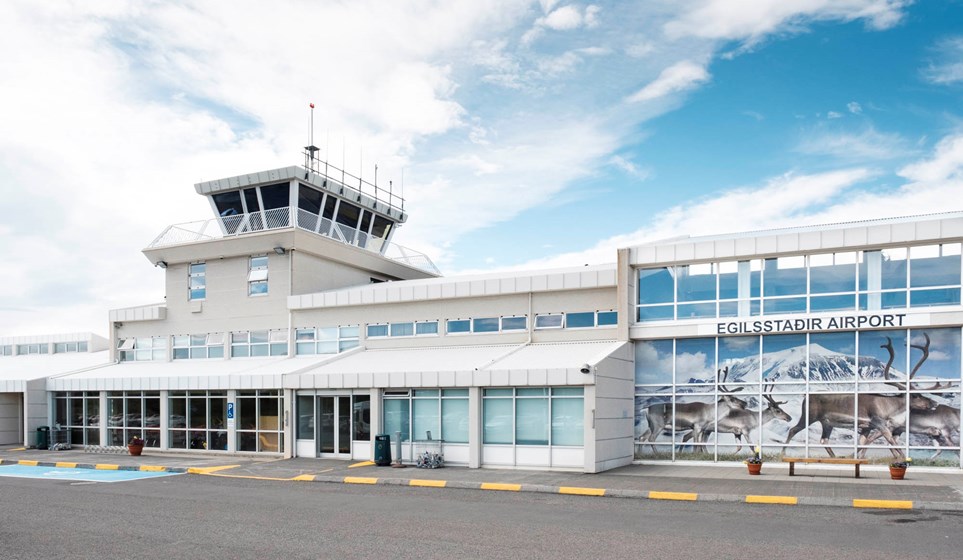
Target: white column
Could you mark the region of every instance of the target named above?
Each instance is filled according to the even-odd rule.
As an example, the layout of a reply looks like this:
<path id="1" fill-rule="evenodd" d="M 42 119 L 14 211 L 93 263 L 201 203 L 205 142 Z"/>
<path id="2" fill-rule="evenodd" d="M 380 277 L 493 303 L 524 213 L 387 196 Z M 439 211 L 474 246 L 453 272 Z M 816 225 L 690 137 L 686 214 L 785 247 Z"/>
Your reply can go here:
<path id="1" fill-rule="evenodd" d="M 469 468 L 480 468 L 482 457 L 483 425 L 482 418 L 482 389 L 479 387 L 471 387 L 469 390 L 469 451 Z"/>

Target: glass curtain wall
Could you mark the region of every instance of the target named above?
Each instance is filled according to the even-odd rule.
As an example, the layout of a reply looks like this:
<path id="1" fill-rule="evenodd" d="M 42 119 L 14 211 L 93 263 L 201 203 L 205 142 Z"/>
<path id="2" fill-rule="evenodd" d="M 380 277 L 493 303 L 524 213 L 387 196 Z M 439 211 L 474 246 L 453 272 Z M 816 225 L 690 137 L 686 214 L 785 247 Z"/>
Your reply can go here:
<path id="1" fill-rule="evenodd" d="M 88 445 L 101 445 L 100 436 L 100 420 L 101 422 L 99 392 L 94 391 L 86 392 L 66 392 L 56 393 L 54 397 L 54 430 L 68 430 L 67 437 L 62 439 L 61 443 L 68 443 L 79 446 Z M 55 436 L 50 436 L 50 443 L 56 443 Z"/>
<path id="2" fill-rule="evenodd" d="M 568 446 L 578 447 L 584 445 L 584 391 L 583 387 L 533 388 L 492 388 L 483 390 L 483 443 L 487 445 Z"/>
<path id="3" fill-rule="evenodd" d="M 249 391 L 238 391 L 236 398 L 238 423 L 237 428 L 237 451 L 271 452 L 276 453 L 283 452 L 283 422 L 281 418 L 281 413 L 283 409 L 283 397 L 278 390 L 253 390 Z M 308 437 L 313 439 L 313 434 Z"/>
<path id="4" fill-rule="evenodd" d="M 123 446 L 128 444 L 133 437 L 144 438 L 146 447 L 160 447 L 160 397 L 157 391 L 151 392 L 107 392 L 107 406 L 109 413 L 107 428 L 109 445 L 116 446 Z"/>
<path id="5" fill-rule="evenodd" d="M 168 427 L 169 447 L 173 449 L 202 449 L 227 450 L 227 391 L 171 391 L 168 397 Z"/>
<path id="6" fill-rule="evenodd" d="M 906 454 L 925 464 L 960 466 L 960 440 L 961 328 L 919 328 L 866 331 L 851 331 L 636 341 L 636 458 L 654 459 L 743 460 L 757 444 L 771 456 L 859 456 L 880 460 Z"/>
<path id="7" fill-rule="evenodd" d="M 402 441 L 440 439 L 448 443 L 468 443 L 468 389 L 416 389 L 411 391 L 386 391 L 383 399 L 384 419 L 384 433 L 393 437 L 400 430 Z"/>

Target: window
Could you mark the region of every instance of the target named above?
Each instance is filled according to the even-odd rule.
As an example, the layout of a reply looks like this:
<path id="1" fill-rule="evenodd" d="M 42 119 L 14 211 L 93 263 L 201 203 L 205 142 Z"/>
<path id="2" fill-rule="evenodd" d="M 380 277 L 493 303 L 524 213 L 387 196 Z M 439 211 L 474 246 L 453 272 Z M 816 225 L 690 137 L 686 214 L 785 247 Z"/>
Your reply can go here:
<path id="1" fill-rule="evenodd" d="M 401 322 L 386 324 L 369 324 L 366 328 L 366 335 L 368 338 L 399 337 L 438 335 L 438 321 L 423 321 L 421 322 Z"/>
<path id="2" fill-rule="evenodd" d="M 562 328 L 564 324 L 564 315 L 560 314 L 549 314 L 545 315 L 537 315 L 535 319 L 535 330 L 544 329 Z"/>
<path id="3" fill-rule="evenodd" d="M 86 341 L 75 342 L 54 343 L 54 353 L 64 353 L 87 352 L 88 344 Z"/>
<path id="4" fill-rule="evenodd" d="M 11 345 L 3 345 L 1 346 L 0 347 L 0 356 L 9 356 L 13 355 L 13 346 Z"/>
<path id="5" fill-rule="evenodd" d="M 448 334 L 467 333 L 471 331 L 471 322 L 467 319 L 463 320 L 459 319 L 457 320 L 447 320 L 447 330 Z"/>
<path id="6" fill-rule="evenodd" d="M 472 333 L 479 333 L 498 332 L 499 328 L 499 317 L 494 317 L 492 318 L 476 318 L 472 319 Z"/>
<path id="7" fill-rule="evenodd" d="M 225 391 L 170 391 L 168 401 L 168 427 L 169 447 L 173 449 L 194 449 L 227 450 L 227 397 Z"/>
<path id="8" fill-rule="evenodd" d="M 268 291 L 268 258 L 265 254 L 260 256 L 254 256 L 250 257 L 249 262 L 248 289 L 249 296 L 254 296 L 267 295 Z"/>
<path id="9" fill-rule="evenodd" d="M 120 361 L 167 361 L 167 337 L 139 337 L 135 338 L 121 339 L 118 344 L 119 356 Z"/>
<path id="10" fill-rule="evenodd" d="M 206 298 L 206 263 L 192 263 L 189 267 L 189 300 L 202 300 Z"/>
<path id="11" fill-rule="evenodd" d="M 402 434 L 402 441 L 419 440 L 427 440 L 429 432 L 431 439 L 441 439 L 448 443 L 468 443 L 468 389 L 417 389 L 410 391 L 386 391 L 383 403 L 385 413 L 384 424 L 384 432 L 393 435 L 399 430 Z"/>
<path id="12" fill-rule="evenodd" d="M 565 317 L 565 328 L 587 328 L 595 326 L 595 312 L 581 312 L 579 313 L 567 313 Z"/>
<path id="13" fill-rule="evenodd" d="M 224 358 L 224 337 L 222 333 L 215 334 L 175 335 L 173 338 L 173 359 L 177 360 L 182 359 Z"/>
<path id="14" fill-rule="evenodd" d="M 231 357 L 250 357 L 283 356 L 288 355 L 287 330 L 275 330 L 271 331 L 264 330 L 260 331 L 239 332 L 231 334 Z"/>
<path id="15" fill-rule="evenodd" d="M 502 331 L 523 330 L 527 330 L 527 316 L 519 316 L 517 317 L 501 317 L 501 327 Z"/>
<path id="16" fill-rule="evenodd" d="M 17 355 L 38 354 L 47 354 L 49 349 L 47 343 L 37 343 L 35 344 L 25 344 L 17 345 Z"/>
<path id="17" fill-rule="evenodd" d="M 116 446 L 124 446 L 134 437 L 139 437 L 145 440 L 145 447 L 160 447 L 160 399 L 159 392 L 141 392 L 107 392 L 107 409 L 108 413 L 107 434 L 109 445 Z"/>
<path id="18" fill-rule="evenodd" d="M 283 452 L 283 424 L 281 420 L 281 412 L 283 408 L 283 398 L 277 390 L 261 390 L 259 391 L 239 391 L 237 397 L 237 415 L 239 420 L 237 431 L 237 451 L 272 452 L 276 453 Z"/>
<path id="19" fill-rule="evenodd" d="M 68 430 L 69 436 L 68 442 L 74 445 L 100 445 L 100 405 L 99 392 L 93 391 L 86 392 L 70 392 L 56 393 L 54 399 L 54 422 L 63 429 Z M 52 439 L 49 443 L 55 443 Z"/>
<path id="20" fill-rule="evenodd" d="M 507 388 L 485 389 L 483 395 L 483 443 L 496 445 L 559 446 L 582 446 L 584 441 L 584 389 L 580 387 L 549 388 L 545 387 L 520 387 L 515 389 Z"/>
<path id="21" fill-rule="evenodd" d="M 359 338 L 360 330 L 358 326 L 342 326 L 340 327 L 312 328 L 299 328 L 295 330 L 296 335 L 295 346 L 297 355 L 317 355 L 336 354 L 359 346 Z"/>

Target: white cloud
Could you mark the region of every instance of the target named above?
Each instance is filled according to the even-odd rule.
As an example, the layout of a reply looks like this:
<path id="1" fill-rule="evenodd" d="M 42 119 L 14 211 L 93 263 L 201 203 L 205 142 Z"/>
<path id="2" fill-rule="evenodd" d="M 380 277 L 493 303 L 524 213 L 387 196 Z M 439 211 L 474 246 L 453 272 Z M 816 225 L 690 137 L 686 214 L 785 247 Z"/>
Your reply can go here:
<path id="1" fill-rule="evenodd" d="M 838 119 L 844 116 L 840 113 L 835 111 L 829 111 L 827 114 L 827 118 L 830 119 Z"/>
<path id="2" fill-rule="evenodd" d="M 850 113 L 854 114 L 858 114 L 862 113 L 862 108 L 860 104 L 854 101 L 847 104 L 847 109 Z"/>
<path id="3" fill-rule="evenodd" d="M 857 132 L 833 130 L 828 130 L 822 126 L 808 132 L 805 137 L 796 147 L 796 151 L 807 154 L 831 156 L 840 159 L 854 161 L 875 161 L 891 159 L 912 155 L 916 150 L 903 138 L 899 134 L 878 132 L 874 127 L 869 127 Z"/>
<path id="4" fill-rule="evenodd" d="M 898 171 L 898 175 L 916 183 L 942 183 L 963 180 L 963 135 L 954 135 L 942 139 L 936 146 L 935 154 L 931 158 L 908 165 Z M 954 199 L 959 200 L 959 191 Z"/>
<path id="5" fill-rule="evenodd" d="M 641 181 L 647 180 L 651 175 L 651 170 L 640 167 L 633 162 L 619 155 L 615 155 L 608 161 L 613 165 L 620 169 L 632 177 Z"/>
<path id="6" fill-rule="evenodd" d="M 807 22 L 832 20 L 845 21 L 862 20 L 871 28 L 880 30 L 890 28 L 902 20 L 904 8 L 910 4 L 911 0 L 747 0 L 739 3 L 737 8 L 728 0 L 700 0 L 665 25 L 665 32 L 670 38 L 698 37 L 702 38 L 756 42 L 768 35 L 779 33 L 798 33 L 804 31 Z"/>
<path id="7" fill-rule="evenodd" d="M 629 97 L 628 101 L 633 103 L 653 100 L 664 97 L 670 94 L 690 90 L 709 80 L 710 76 L 703 66 L 688 60 L 684 60 L 673 65 L 662 71 L 656 79 Z"/>
<path id="8" fill-rule="evenodd" d="M 940 61 L 932 63 L 922 71 L 922 75 L 925 80 L 935 84 L 946 85 L 955 84 L 963 82 L 963 37 L 954 37 L 940 41 L 935 47 Z"/>
<path id="9" fill-rule="evenodd" d="M 545 30 L 560 31 L 569 31 L 582 28 L 593 28 L 599 25 L 599 15 L 601 8 L 596 5 L 589 5 L 584 8 L 573 5 L 566 5 L 553 10 L 554 2 L 541 4 L 546 15 L 535 20 L 533 26 L 522 36 L 521 43 L 527 45 L 532 44 L 544 34 Z"/>

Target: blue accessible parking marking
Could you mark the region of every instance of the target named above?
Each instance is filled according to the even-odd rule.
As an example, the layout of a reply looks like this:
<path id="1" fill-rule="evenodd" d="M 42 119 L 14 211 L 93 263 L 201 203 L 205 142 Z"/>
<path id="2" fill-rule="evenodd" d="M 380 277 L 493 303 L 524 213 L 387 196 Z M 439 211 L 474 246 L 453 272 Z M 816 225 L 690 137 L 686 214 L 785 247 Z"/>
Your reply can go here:
<path id="1" fill-rule="evenodd" d="M 0 476 L 11 477 L 56 480 L 63 480 L 97 482 L 117 482 L 177 475 L 183 473 L 137 471 L 129 470 L 101 470 L 82 468 L 67 468 L 17 465 L 0 466 Z"/>

